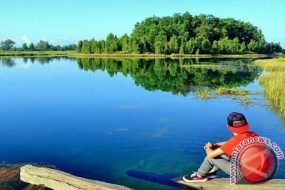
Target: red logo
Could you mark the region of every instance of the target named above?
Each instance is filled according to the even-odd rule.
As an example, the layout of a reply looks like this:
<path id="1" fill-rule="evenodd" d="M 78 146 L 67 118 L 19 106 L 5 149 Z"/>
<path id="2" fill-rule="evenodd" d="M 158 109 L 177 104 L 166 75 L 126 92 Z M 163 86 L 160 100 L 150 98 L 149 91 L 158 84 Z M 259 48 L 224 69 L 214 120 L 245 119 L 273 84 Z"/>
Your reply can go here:
<path id="1" fill-rule="evenodd" d="M 276 156 L 274 152 L 264 144 L 260 143 L 254 143 L 250 145 L 249 145 L 242 149 L 238 156 L 238 165 L 237 165 L 244 179 L 249 183 L 255 183 L 263 181 L 271 178 L 275 173 L 278 164 Z"/>
<path id="2" fill-rule="evenodd" d="M 233 127 L 241 127 L 245 125 L 246 124 L 245 120 L 240 120 L 242 121 L 234 121 L 233 123 Z"/>

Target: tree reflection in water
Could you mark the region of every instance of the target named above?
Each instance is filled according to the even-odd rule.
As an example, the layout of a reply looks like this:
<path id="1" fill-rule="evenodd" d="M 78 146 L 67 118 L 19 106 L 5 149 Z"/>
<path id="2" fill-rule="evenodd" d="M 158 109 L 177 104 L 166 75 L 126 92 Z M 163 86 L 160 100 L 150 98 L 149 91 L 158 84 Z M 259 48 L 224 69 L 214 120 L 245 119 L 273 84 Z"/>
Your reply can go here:
<path id="1" fill-rule="evenodd" d="M 86 71 L 90 70 L 94 72 L 97 70 L 106 71 L 111 77 L 121 72 L 125 76 L 130 75 L 134 80 L 136 85 L 140 85 L 147 90 L 152 91 L 160 90 L 170 92 L 174 94 L 181 94 L 185 96 L 189 93 L 198 89 L 207 87 L 208 88 L 215 89 L 219 87 L 225 87 L 230 88 L 244 86 L 252 82 L 258 77 L 261 70 L 259 67 L 254 66 L 250 60 L 203 60 L 203 61 L 188 59 L 103 59 L 93 58 L 85 59 L 87 58 L 77 59 L 77 61 L 79 68 Z"/>
<path id="2" fill-rule="evenodd" d="M 77 58 L 77 59 L 61 56 L 56 57 L 24 57 L 23 61 L 25 64 L 29 62 L 33 64 L 38 62 L 43 65 L 48 64 L 53 61 L 58 61 L 62 59 L 76 60 L 80 70 L 90 71 L 94 72 L 98 70 L 107 72 L 111 77 L 121 72 L 124 76 L 131 76 L 133 79 L 136 85 L 141 86 L 145 89 L 151 91 L 161 90 L 162 91 L 171 92 L 174 94 L 181 94 L 185 96 L 190 93 L 205 88 L 214 90 L 220 87 L 233 88 L 247 85 L 257 79 L 261 70 L 260 68 L 254 65 L 250 59 L 200 59 L 172 59 L 168 58 L 164 59 L 130 59 L 124 58 L 118 59 L 104 58 Z M 13 67 L 16 65 L 14 58 L 1 58 L 0 62 L 2 66 Z"/>

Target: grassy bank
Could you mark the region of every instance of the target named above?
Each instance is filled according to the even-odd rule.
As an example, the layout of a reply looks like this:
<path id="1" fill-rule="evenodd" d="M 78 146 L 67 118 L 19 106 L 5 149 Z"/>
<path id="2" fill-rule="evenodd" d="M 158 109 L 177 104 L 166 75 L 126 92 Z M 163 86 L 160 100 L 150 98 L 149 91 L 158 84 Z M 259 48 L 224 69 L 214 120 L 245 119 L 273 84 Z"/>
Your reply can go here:
<path id="1" fill-rule="evenodd" d="M 278 58 L 280 59 L 260 60 L 256 60 L 255 63 L 256 64 L 260 66 L 266 70 L 266 73 L 261 76 L 259 80 L 260 85 L 264 88 L 265 95 L 266 95 L 269 101 L 270 106 L 279 113 L 280 113 L 281 117 L 285 119 L 285 58 Z"/>
<path id="2" fill-rule="evenodd" d="M 18 57 L 35 56 L 55 56 L 68 55 L 74 52 L 72 51 L 3 51 L 5 52 L 0 52 L 0 56 L 11 57 Z"/>
<path id="3" fill-rule="evenodd" d="M 220 54 L 216 55 L 206 54 L 172 54 L 168 55 L 164 54 L 125 54 L 121 53 L 107 54 L 83 54 L 74 52 L 69 54 L 70 57 L 79 57 L 88 58 L 92 57 L 101 58 L 146 58 L 170 58 L 174 59 L 187 58 L 263 58 L 274 57 L 275 55 L 255 54 L 230 55 Z"/>
<path id="4" fill-rule="evenodd" d="M 168 56 L 164 54 L 122 54 L 118 53 L 112 54 L 85 54 L 73 52 L 68 55 L 69 57 L 82 58 L 165 58 Z"/>

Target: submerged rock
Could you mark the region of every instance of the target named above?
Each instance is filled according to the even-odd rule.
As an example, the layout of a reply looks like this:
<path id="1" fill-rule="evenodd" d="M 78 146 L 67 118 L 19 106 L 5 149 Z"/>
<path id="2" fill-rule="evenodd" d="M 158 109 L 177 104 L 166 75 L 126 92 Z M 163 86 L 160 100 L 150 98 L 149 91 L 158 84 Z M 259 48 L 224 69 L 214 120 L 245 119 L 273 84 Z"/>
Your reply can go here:
<path id="1" fill-rule="evenodd" d="M 57 170 L 49 168 L 41 167 L 37 167 L 30 165 L 24 165 L 26 166 L 22 166 L 20 172 L 20 176 L 21 180 L 32 184 L 40 185 L 51 188 L 57 190 L 66 190 L 64 189 L 73 190 L 119 190 L 117 189 L 124 190 L 130 190 L 130 188 L 123 186 L 115 184 L 107 183 L 100 181 L 88 179 L 83 178 L 71 175 L 72 174 L 67 173 Z"/>

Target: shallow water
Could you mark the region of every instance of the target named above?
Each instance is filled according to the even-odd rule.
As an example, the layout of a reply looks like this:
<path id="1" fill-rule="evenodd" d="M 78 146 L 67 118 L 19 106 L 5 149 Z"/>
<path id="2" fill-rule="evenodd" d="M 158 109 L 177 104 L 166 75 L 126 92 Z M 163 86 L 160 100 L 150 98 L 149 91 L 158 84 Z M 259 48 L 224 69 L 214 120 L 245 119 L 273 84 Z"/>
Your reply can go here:
<path id="1" fill-rule="evenodd" d="M 226 140 L 232 136 L 226 127 L 226 118 L 230 112 L 235 111 L 245 113 L 252 130 L 260 135 L 269 138 L 285 150 L 285 124 L 280 120 L 278 115 L 269 108 L 266 101 L 262 95 L 254 95 L 248 96 L 252 104 L 244 104 L 241 100 L 226 96 L 218 96 L 212 99 L 204 100 L 196 98 L 192 88 L 200 88 L 209 80 L 218 81 L 204 77 L 193 78 L 185 91 L 185 86 L 175 88 L 175 84 L 170 84 L 171 88 L 166 84 L 179 78 L 174 72 L 180 72 L 180 68 L 171 69 L 166 73 L 174 77 L 170 82 L 166 80 L 167 76 L 156 83 L 153 76 L 164 76 L 164 74 L 152 75 L 161 71 L 159 64 L 167 68 L 176 64 L 166 65 L 155 62 L 146 63 L 150 65 L 154 64 L 155 70 L 149 70 L 136 67 L 131 70 L 128 64 L 139 65 L 143 63 L 127 63 L 123 61 L 116 62 L 123 69 L 115 71 L 113 62 L 100 68 L 93 63 L 86 67 L 85 60 L 67 59 L 45 59 L 16 58 L 9 61 L 1 59 L 0 76 L 1 105 L 0 112 L 0 160 L 11 163 L 28 162 L 42 162 L 55 165 L 62 170 L 80 176 L 128 186 L 137 189 L 170 189 L 177 188 L 145 180 L 155 174 L 160 179 L 187 174 L 197 169 L 205 155 L 203 148 L 205 142 L 214 142 Z M 238 74 L 233 77 L 241 76 L 239 82 L 243 87 L 257 91 L 262 91 L 258 84 L 258 73 L 251 76 Z M 280 160 L 279 168 L 274 178 L 285 178 L 284 160 Z M 129 175 L 132 171 L 141 174 L 143 179 L 138 179 Z M 212 82 L 209 87 L 213 87 L 218 82 Z M 142 80 L 142 76 L 149 76 L 146 80 Z M 226 78 L 222 83 L 231 80 Z M 220 172 L 221 177 L 226 175 Z"/>

